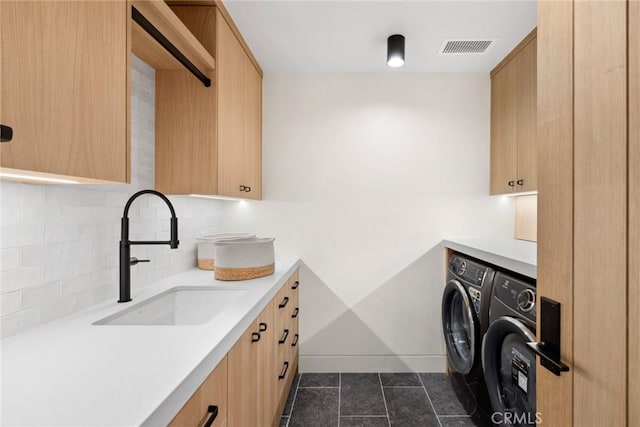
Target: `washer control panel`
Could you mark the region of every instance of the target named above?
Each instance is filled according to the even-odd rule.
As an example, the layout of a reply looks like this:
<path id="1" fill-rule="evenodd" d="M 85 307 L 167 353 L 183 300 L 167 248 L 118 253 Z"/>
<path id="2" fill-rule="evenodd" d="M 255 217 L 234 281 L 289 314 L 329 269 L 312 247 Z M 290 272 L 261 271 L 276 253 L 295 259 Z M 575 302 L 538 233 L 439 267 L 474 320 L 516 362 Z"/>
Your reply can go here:
<path id="1" fill-rule="evenodd" d="M 452 272 L 462 279 L 476 286 L 480 287 L 487 271 L 488 267 L 483 266 L 472 261 L 464 258 L 458 255 L 453 255 L 450 259 L 449 268 Z"/>
<path id="2" fill-rule="evenodd" d="M 528 283 L 519 279 L 504 274 L 499 272 L 495 276 L 493 290 L 493 296 L 513 312 L 535 323 L 536 317 L 536 290 L 534 282 Z"/>

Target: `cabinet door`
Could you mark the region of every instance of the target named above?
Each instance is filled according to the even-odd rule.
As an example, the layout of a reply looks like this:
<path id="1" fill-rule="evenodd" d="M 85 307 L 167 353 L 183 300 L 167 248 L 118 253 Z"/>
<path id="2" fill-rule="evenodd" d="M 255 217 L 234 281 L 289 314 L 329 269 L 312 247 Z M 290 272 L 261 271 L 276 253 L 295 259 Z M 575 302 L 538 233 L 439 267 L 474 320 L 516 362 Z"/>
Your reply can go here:
<path id="1" fill-rule="evenodd" d="M 246 197 L 248 193 L 239 191 L 243 180 L 243 154 L 244 123 L 243 116 L 245 112 L 244 103 L 244 75 L 245 53 L 240 43 L 220 12 L 217 11 L 216 25 L 217 45 L 216 54 L 218 101 L 218 194 L 235 197 Z"/>
<path id="2" fill-rule="evenodd" d="M 2 53 L 0 89 L 0 123 L 13 128 L 13 140 L 0 146 L 0 163 L 3 168 L 40 172 L 92 179 L 125 182 L 129 180 L 128 101 L 129 51 L 128 46 L 129 12 L 125 1 L 4 1 L 0 2 L 0 49 Z"/>
<path id="3" fill-rule="evenodd" d="M 277 381 L 277 375 L 275 367 L 275 362 L 277 347 L 276 329 L 274 319 L 274 315 L 276 304 L 274 299 L 269 304 L 263 311 L 258 318 L 258 326 L 262 332 L 260 344 L 258 348 L 258 381 L 257 390 L 258 426 L 270 426 L 279 421 L 280 415 L 276 413 L 277 407 L 276 399 Z"/>
<path id="4" fill-rule="evenodd" d="M 244 58 L 244 106 L 245 110 L 244 121 L 243 185 L 249 186 L 251 190 L 247 192 L 245 197 L 253 199 L 261 199 L 262 175 L 262 78 L 247 55 L 245 53 Z"/>
<path id="5" fill-rule="evenodd" d="M 513 60 L 515 66 L 517 78 L 517 175 L 516 188 L 518 192 L 527 191 L 533 191 L 537 189 L 537 99 L 536 91 L 537 85 L 537 40 L 533 39 L 528 45 L 523 48 Z"/>
<path id="6" fill-rule="evenodd" d="M 258 324 L 256 320 L 245 332 L 228 354 L 228 427 L 241 427 L 258 425 L 257 420 L 258 379 L 258 349 L 263 341 L 258 332 Z"/>
<path id="7" fill-rule="evenodd" d="M 227 356 L 223 359 L 170 423 L 168 427 L 202 426 L 208 420 L 211 414 L 208 410 L 211 405 L 218 407 L 218 414 L 211 427 L 227 427 Z"/>
<path id="8" fill-rule="evenodd" d="M 490 194 L 503 194 L 515 191 L 517 155 L 517 109 L 516 92 L 517 88 L 516 69 L 513 60 L 502 68 L 492 79 L 491 104 L 491 183 Z"/>

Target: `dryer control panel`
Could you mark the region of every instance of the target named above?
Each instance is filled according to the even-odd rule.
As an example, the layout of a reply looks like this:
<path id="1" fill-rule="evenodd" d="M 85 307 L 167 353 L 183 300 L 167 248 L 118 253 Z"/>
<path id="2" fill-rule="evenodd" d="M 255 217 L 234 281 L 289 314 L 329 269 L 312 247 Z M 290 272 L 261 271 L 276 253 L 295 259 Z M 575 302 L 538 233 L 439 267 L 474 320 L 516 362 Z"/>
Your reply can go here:
<path id="1" fill-rule="evenodd" d="M 511 315 L 517 314 L 522 318 L 535 324 L 536 320 L 536 292 L 535 283 L 529 283 L 498 272 L 495 276 L 493 290 L 493 298 L 498 300 L 504 307 L 512 312 L 504 314 Z M 494 308 L 492 300 L 491 311 L 497 310 L 498 306 Z"/>

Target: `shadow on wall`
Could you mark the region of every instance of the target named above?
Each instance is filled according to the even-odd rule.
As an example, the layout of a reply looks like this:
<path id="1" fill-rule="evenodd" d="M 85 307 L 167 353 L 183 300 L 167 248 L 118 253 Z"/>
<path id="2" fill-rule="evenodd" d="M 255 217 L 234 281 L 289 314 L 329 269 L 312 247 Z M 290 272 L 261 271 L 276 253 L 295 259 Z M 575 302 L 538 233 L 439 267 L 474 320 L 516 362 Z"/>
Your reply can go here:
<path id="1" fill-rule="evenodd" d="M 444 249 L 438 244 L 416 259 L 392 277 L 372 286 L 372 292 L 353 304 L 349 304 L 342 300 L 323 279 L 314 272 L 311 266 L 305 265 L 301 270 L 302 284 L 300 298 L 301 314 L 301 336 L 300 371 L 305 372 L 402 372 L 415 371 L 444 372 L 445 351 L 441 328 L 441 293 L 444 286 Z M 338 288 L 344 287 L 348 284 L 339 284 Z"/>

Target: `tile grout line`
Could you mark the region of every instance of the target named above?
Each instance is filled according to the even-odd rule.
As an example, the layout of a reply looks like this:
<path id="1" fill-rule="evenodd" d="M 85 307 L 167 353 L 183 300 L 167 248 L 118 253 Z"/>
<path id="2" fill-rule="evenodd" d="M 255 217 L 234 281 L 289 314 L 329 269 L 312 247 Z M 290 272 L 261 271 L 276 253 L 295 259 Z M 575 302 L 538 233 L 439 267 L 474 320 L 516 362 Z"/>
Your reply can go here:
<path id="1" fill-rule="evenodd" d="M 391 427 L 390 418 L 387 405 L 386 398 L 384 391 L 384 388 L 381 379 L 381 375 L 382 374 L 378 373 L 378 376 L 382 394 L 384 404 L 386 413 L 387 415 L 387 419 L 389 427 Z"/>
<path id="2" fill-rule="evenodd" d="M 437 421 L 439 426 L 442 427 L 442 424 L 433 404 L 425 385 L 423 380 L 420 374 L 418 372 L 417 374 L 419 379 L 422 385 L 423 389 L 424 390 L 430 405 L 432 409 Z"/>
<path id="3" fill-rule="evenodd" d="M 339 378 L 338 393 L 338 427 L 340 427 L 341 407 L 341 372 L 338 373 Z"/>
<path id="4" fill-rule="evenodd" d="M 296 388 L 294 393 L 294 397 L 292 403 L 289 415 L 287 422 L 286 427 L 289 427 L 293 413 L 294 408 L 299 388 L 299 384 L 300 384 L 302 378 L 302 374 L 300 374 L 300 376 L 296 384 Z"/>

